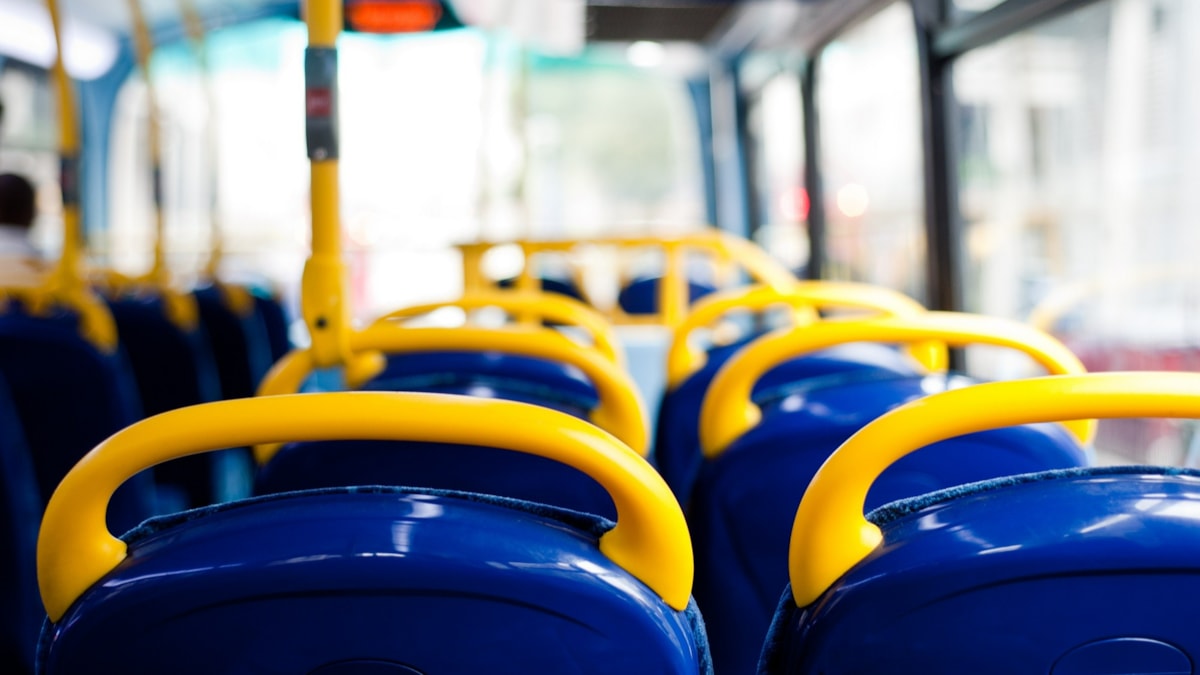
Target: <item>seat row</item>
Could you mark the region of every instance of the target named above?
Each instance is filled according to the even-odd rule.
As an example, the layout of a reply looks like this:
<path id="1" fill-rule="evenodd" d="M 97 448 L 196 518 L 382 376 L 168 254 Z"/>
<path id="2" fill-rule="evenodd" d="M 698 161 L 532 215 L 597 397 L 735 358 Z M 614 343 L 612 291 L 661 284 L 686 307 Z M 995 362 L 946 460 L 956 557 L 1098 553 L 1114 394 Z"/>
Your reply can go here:
<path id="1" fill-rule="evenodd" d="M 955 633 L 962 649 L 939 648 L 938 630 L 956 629 L 954 618 L 970 604 L 976 632 L 999 605 L 971 605 L 979 569 L 991 569 L 993 584 L 1020 584 L 1063 544 L 1057 527 L 1086 521 L 1069 535 L 1102 552 L 1111 502 L 1089 496 L 1114 487 L 1124 508 L 1153 492 L 1165 511 L 1134 514 L 1140 536 L 1158 537 L 1185 515 L 1195 478 L 1180 472 L 1133 470 L 1127 474 L 1085 469 L 1087 424 L 1045 424 L 1078 417 L 1127 414 L 1185 414 L 1195 382 L 1185 378 L 1062 375 L 998 389 L 941 372 L 944 346 L 980 342 L 1017 347 L 1054 373 L 1079 373 L 1078 362 L 1046 336 L 1005 322 L 924 312 L 875 289 L 802 283 L 789 293 L 752 289 L 750 308 L 785 305 L 795 325 L 736 347 L 697 351 L 685 334 L 710 325 L 733 297 L 715 297 L 671 351 L 675 384 L 661 408 L 655 459 L 666 480 L 647 470 L 644 415 L 603 324 L 580 318 L 575 304 L 521 294 L 463 298 L 458 308 L 501 307 L 517 320 L 503 329 L 414 328 L 403 323 L 434 308 L 423 307 L 386 317 L 355 337 L 357 351 L 392 354 L 345 375 L 358 388 L 437 392 L 431 395 L 360 394 L 265 398 L 175 412 L 123 431 L 82 464 L 41 540 L 42 589 L 53 620 L 42 642 L 44 672 L 72 672 L 84 663 L 122 663 L 125 671 L 246 672 L 407 672 L 489 670 L 703 672 L 714 657 L 718 673 L 754 671 L 781 589 L 793 583 L 770 631 L 763 667 L 770 672 L 863 672 L 888 663 L 935 671 L 1012 672 L 1049 659 L 1081 672 L 1098 659 L 1171 659 L 1189 646 L 1135 615 L 1121 619 L 1146 633 L 1101 640 L 1094 620 L 1004 658 L 979 658 L 966 623 Z M 93 515 L 123 479 L 144 466 L 189 453 L 256 444 L 261 498 L 149 522 L 118 542 Z M 1035 496 L 1043 506 L 1081 500 L 1038 527 L 997 517 L 996 502 L 1015 492 Z M 301 349 L 278 363 L 261 390 L 275 395 L 307 386 L 316 361 Z M 1129 544 L 1121 560 L 1088 566 L 1087 575 L 1130 575 L 1138 544 Z M 814 310 L 838 306 L 872 310 L 886 316 L 814 322 Z M 221 653 L 198 654 L 186 644 L 219 625 Z M 1080 552 L 1071 544 L 1051 566 L 1066 578 L 1079 572 Z M 945 572 L 964 580 L 944 611 L 935 581 Z M 943 551 L 985 518 L 997 537 L 972 538 L 956 551 Z M 1018 624 L 995 634 L 996 645 L 1039 636 Z M 1003 612 L 1027 612 L 1038 593 L 1031 587 Z M 874 621 L 870 640 L 886 650 L 861 650 L 860 622 Z M 700 399 L 681 397 L 696 377 L 711 380 Z M 707 638 L 691 601 L 693 545 L 696 597 L 708 623 Z M 111 618 L 149 611 L 131 633 Z M 919 610 L 943 623 L 908 624 L 905 615 Z M 882 470 L 895 458 L 937 440 L 943 442 Z M 463 401 L 461 394 L 542 404 Z M 579 325 L 583 341 L 546 323 Z M 991 424 L 1040 423 L 1037 427 L 990 431 Z M 862 341 L 913 345 L 907 354 Z M 877 423 L 846 441 L 870 419 L 899 406 Z M 1050 590 L 1047 597 L 1079 597 L 1083 590 Z M 876 570 L 847 585 L 862 564 Z M 892 502 L 863 522 L 863 509 Z"/>

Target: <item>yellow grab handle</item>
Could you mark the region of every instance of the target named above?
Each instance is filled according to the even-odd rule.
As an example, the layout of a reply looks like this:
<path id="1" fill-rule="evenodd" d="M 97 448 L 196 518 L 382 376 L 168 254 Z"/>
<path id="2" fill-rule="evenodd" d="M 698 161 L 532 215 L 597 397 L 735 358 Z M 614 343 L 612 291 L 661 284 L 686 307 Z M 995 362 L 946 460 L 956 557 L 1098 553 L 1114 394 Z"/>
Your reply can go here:
<path id="1" fill-rule="evenodd" d="M 1200 373 L 1095 373 L 987 383 L 931 395 L 892 410 L 858 431 L 827 460 L 811 481 L 795 516 L 789 550 L 789 573 L 796 605 L 807 606 L 879 545 L 883 534 L 863 516 L 866 496 L 875 479 L 891 464 L 922 447 L 961 435 L 1016 425 L 1093 418 L 1126 418 L 1137 417 L 1200 418 Z"/>
<path id="2" fill-rule="evenodd" d="M 540 319 L 580 327 L 587 331 L 594 343 L 595 348 L 619 366 L 623 366 L 623 356 L 617 336 L 605 318 L 592 308 L 574 299 L 557 293 L 497 291 L 471 292 L 456 300 L 424 304 L 400 309 L 378 318 L 374 323 L 385 323 L 420 316 L 444 307 L 454 307 L 466 310 L 497 307 L 514 316 L 531 314 Z"/>
<path id="3" fill-rule="evenodd" d="M 86 286 L 58 286 L 53 284 L 40 287 L 0 288 L 0 304 L 11 299 L 21 301 L 33 315 L 44 315 L 56 307 L 64 307 L 78 314 L 80 333 L 83 338 L 103 353 L 110 354 L 116 351 L 118 344 L 116 324 L 106 304 Z"/>
<path id="4" fill-rule="evenodd" d="M 669 488 L 648 463 L 603 431 L 563 413 L 522 403 L 429 394 L 385 392 L 353 392 L 329 394 L 307 394 L 226 401 L 178 409 L 152 417 L 122 430 L 95 448 L 69 472 L 48 503 L 38 543 L 38 577 L 43 602 L 52 621 L 58 621 L 79 597 L 126 558 L 126 545 L 107 531 L 105 517 L 110 496 L 125 480 L 142 470 L 171 459 L 224 448 L 281 441 L 394 440 L 459 444 L 493 447 L 542 456 L 579 469 L 597 481 L 611 495 L 618 514 L 618 525 L 600 538 L 600 551 L 657 592 L 669 606 L 681 611 L 688 604 L 693 574 L 692 550 L 684 517 Z"/>
<path id="5" fill-rule="evenodd" d="M 756 425 L 761 418 L 761 412 L 751 400 L 752 388 L 761 376 L 780 363 L 815 351 L 851 342 L 908 343 L 936 341 L 953 346 L 980 344 L 1008 347 L 1025 353 L 1052 374 L 1076 374 L 1086 372 L 1084 366 L 1072 352 L 1052 336 L 1021 323 L 999 318 L 948 312 L 929 312 L 908 317 L 887 317 L 854 321 L 833 321 L 777 331 L 752 343 L 728 361 L 718 372 L 703 401 L 700 422 L 700 444 L 705 457 L 715 458 L 735 440 Z M 1091 439 L 1095 424 L 1094 420 L 1076 420 L 1065 424 L 1083 444 Z"/>
<path id="6" fill-rule="evenodd" d="M 797 281 L 785 289 L 761 285 L 717 293 L 700 300 L 674 333 L 667 357 L 668 386 L 674 388 L 703 367 L 707 358 L 706 351 L 690 342 L 690 334 L 697 329 L 710 325 L 728 313 L 740 310 L 761 311 L 775 305 L 787 305 L 798 310 L 796 317 L 798 325 L 805 325 L 820 319 L 816 309 L 840 307 L 871 310 L 890 315 L 903 316 L 922 313 L 926 310 L 921 304 L 905 295 L 886 288 L 853 282 Z M 946 349 L 942 347 L 914 352 L 914 358 L 932 370 L 944 370 L 946 366 Z"/>
<path id="7" fill-rule="evenodd" d="M 475 328 L 408 328 L 382 322 L 351 336 L 351 349 L 356 354 L 382 353 L 387 354 L 440 351 L 490 351 L 539 358 L 573 366 L 582 371 L 596 389 L 600 401 L 589 417 L 593 423 L 613 434 L 643 457 L 649 450 L 648 424 L 636 385 L 628 374 L 591 348 L 579 344 L 554 330 L 522 328 L 498 330 Z M 295 393 L 311 371 L 315 361 L 307 350 L 294 350 L 274 366 L 260 386 L 258 395 Z M 265 465 L 278 447 L 262 446 L 254 449 L 257 462 Z"/>

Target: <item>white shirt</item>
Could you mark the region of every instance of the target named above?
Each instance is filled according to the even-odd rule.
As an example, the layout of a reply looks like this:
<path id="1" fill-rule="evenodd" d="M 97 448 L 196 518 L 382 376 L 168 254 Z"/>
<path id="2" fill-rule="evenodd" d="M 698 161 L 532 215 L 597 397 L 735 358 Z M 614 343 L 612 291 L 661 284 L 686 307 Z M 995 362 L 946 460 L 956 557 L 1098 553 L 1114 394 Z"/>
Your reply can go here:
<path id="1" fill-rule="evenodd" d="M 38 250 L 30 243 L 27 234 L 28 230 L 17 226 L 0 224 L 0 286 L 28 286 L 36 283 L 44 270 Z"/>

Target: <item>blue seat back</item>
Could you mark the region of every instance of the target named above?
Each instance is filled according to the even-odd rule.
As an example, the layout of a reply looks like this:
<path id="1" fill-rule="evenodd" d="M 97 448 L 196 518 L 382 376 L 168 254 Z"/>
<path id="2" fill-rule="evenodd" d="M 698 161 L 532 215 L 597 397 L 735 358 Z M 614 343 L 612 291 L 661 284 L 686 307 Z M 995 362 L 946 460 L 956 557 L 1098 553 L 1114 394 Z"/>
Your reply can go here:
<path id="1" fill-rule="evenodd" d="M 289 318 L 286 310 L 278 298 L 268 294 L 255 292 L 253 295 L 255 304 L 255 312 L 259 317 L 265 329 L 269 350 L 271 363 L 277 362 L 293 348 L 289 335 Z"/>
<path id="2" fill-rule="evenodd" d="M 664 394 L 658 411 L 654 452 L 655 464 L 682 505 L 687 503 L 703 460 L 699 442 L 699 418 L 704 395 L 722 365 L 758 336 L 750 336 L 735 343 L 710 350 L 704 366 L 677 386 Z M 914 374 L 917 368 L 911 360 L 893 348 L 871 344 L 855 344 L 833 348 L 784 362 L 768 371 L 754 387 L 753 396 L 758 400 L 783 386 L 806 379 L 853 374 L 859 378 L 888 377 L 899 374 Z"/>
<path id="3" fill-rule="evenodd" d="M 32 673 L 34 665 L 34 648 L 43 616 L 36 579 L 36 543 L 41 511 L 41 501 L 27 445 L 7 386 L 0 377 L 0 667 L 6 673 Z"/>
<path id="4" fill-rule="evenodd" d="M 788 542 L 795 513 L 806 487 L 821 465 L 845 439 L 887 410 L 938 391 L 973 382 L 962 376 L 893 376 L 889 379 L 813 380 L 796 384 L 765 403 L 762 422 L 728 447 L 720 456 L 702 465 L 687 511 L 696 553 L 695 597 L 707 616 L 716 670 L 725 673 L 754 673 L 762 643 L 777 603 L 779 589 L 787 583 Z M 1087 454 L 1061 425 L 1049 424 L 994 430 L 939 443 L 899 461 L 882 474 L 867 497 L 868 509 L 895 500 L 961 484 L 1020 473 L 1084 466 Z"/>
<path id="5" fill-rule="evenodd" d="M 566 278 L 544 276 L 539 278 L 540 287 L 542 291 L 561 294 L 586 303 L 587 301 L 582 292 L 573 280 Z M 510 289 L 514 287 L 516 283 L 516 278 L 505 278 L 496 283 L 499 287 L 505 289 Z"/>
<path id="6" fill-rule="evenodd" d="M 47 318 L 29 316 L 14 309 L 0 315 L 0 374 L 8 384 L 32 456 L 39 494 L 46 500 L 73 465 L 94 446 L 111 434 L 137 420 L 140 412 L 136 386 L 123 353 L 105 354 L 81 337 L 75 316 L 65 314 Z M 118 531 L 129 529 L 154 513 L 156 500 L 152 474 L 146 472 L 127 482 L 114 496 L 108 511 L 110 527 Z"/>
<path id="7" fill-rule="evenodd" d="M 618 294 L 618 304 L 625 313 L 631 315 L 645 315 L 658 313 L 659 309 L 658 303 L 659 285 L 662 277 L 639 277 L 629 282 Z M 688 304 L 694 303 L 701 298 L 713 293 L 717 290 L 715 286 L 705 281 L 690 279 L 688 283 Z"/>
<path id="8" fill-rule="evenodd" d="M 269 336 L 262 316 L 255 311 L 243 316 L 232 310 L 226 303 L 221 290 L 213 285 L 196 289 L 193 293 L 197 301 L 201 321 L 208 336 L 217 368 L 223 399 L 240 398 L 253 396 L 259 382 L 272 364 Z"/>
<path id="9" fill-rule="evenodd" d="M 339 441 L 320 443 L 298 443 L 286 445 L 257 474 L 254 493 L 261 495 L 294 490 L 353 485 L 411 485 L 486 493 L 557 506 L 615 519 L 611 498 L 590 477 L 561 463 L 489 448 L 380 441 Z M 598 402 L 595 389 L 578 369 L 540 359 L 493 353 L 448 352 L 392 355 L 385 371 L 362 387 L 367 390 L 426 392 L 496 398 L 540 405 L 583 418 Z"/>
<path id="10" fill-rule="evenodd" d="M 529 504 L 474 495 L 389 488 L 295 493 L 229 504 L 155 521 L 129 536 L 130 557 L 82 596 L 43 636 L 40 653 L 45 673 L 107 672 L 187 674 L 253 672 L 308 673 L 602 673 L 690 674 L 710 672 L 702 627 L 693 605 L 681 612 L 666 606 L 652 590 L 599 552 L 598 537 L 612 525 L 601 519 Z"/>
<path id="11" fill-rule="evenodd" d="M 149 416 L 182 407 L 221 399 L 221 389 L 212 352 L 202 326 L 190 331 L 181 329 L 168 318 L 162 298 L 154 296 L 136 296 L 109 300 L 108 305 L 116 323 L 120 341 L 127 355 L 136 381 L 144 415 Z M 215 455 L 184 458 L 155 467 L 154 474 L 161 492 L 165 489 L 178 494 L 184 509 L 205 505 L 214 502 Z"/>
<path id="12" fill-rule="evenodd" d="M 1195 561 L 1200 558 L 1197 516 L 1200 511 L 1200 474 L 1193 471 L 1142 467 L 1118 467 L 1040 473 L 946 490 L 892 504 L 867 516 L 883 530 L 883 545 L 844 575 L 810 607 L 797 608 L 788 589 L 762 654 L 763 674 L 895 672 L 954 673 L 1047 673 L 1054 675 L 1097 673 L 1191 673 L 1200 658 L 1200 637 L 1193 627 L 1194 601 L 1200 591 Z"/>

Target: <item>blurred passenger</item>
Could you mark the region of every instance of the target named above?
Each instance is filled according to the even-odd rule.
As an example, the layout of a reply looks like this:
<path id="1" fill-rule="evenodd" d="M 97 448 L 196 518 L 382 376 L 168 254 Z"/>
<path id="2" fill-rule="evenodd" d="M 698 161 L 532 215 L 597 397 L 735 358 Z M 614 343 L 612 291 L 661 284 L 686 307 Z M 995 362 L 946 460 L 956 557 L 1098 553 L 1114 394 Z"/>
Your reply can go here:
<path id="1" fill-rule="evenodd" d="M 0 174 L 0 285 L 27 285 L 37 280 L 43 267 L 38 252 L 31 242 L 30 235 L 36 212 L 35 192 L 31 183 L 20 175 L 10 174 Z"/>

